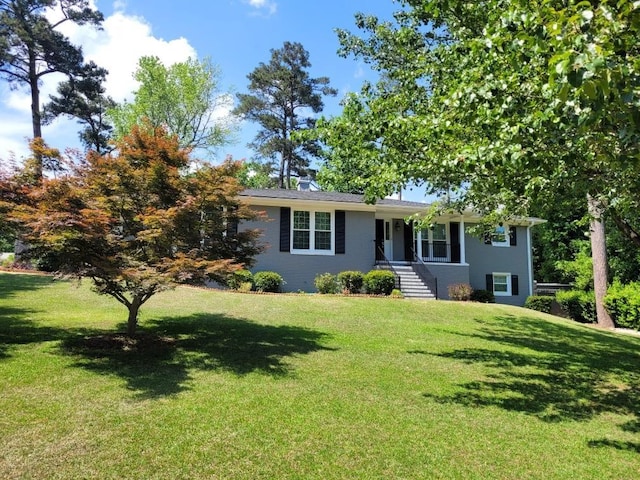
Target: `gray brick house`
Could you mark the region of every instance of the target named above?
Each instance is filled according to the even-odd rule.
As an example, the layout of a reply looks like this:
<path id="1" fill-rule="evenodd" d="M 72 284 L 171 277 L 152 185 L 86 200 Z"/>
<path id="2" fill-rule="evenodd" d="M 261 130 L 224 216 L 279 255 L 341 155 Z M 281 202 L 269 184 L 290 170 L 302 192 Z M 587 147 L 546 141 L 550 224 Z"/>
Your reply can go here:
<path id="1" fill-rule="evenodd" d="M 508 225 L 498 225 L 494 234 L 486 239 L 467 232 L 468 228 L 478 223 L 481 218 L 471 212 L 440 216 L 428 229 L 420 230 L 404 219 L 429 207 L 424 203 L 387 199 L 380 200 L 374 205 L 366 204 L 360 195 L 315 191 L 246 189 L 240 197 L 253 208 L 267 214 L 268 220 L 248 223 L 247 228 L 261 228 L 267 249 L 257 257 L 253 271 L 270 270 L 280 273 L 286 282 L 285 291 L 315 291 L 314 279 L 317 274 L 327 272 L 335 274 L 347 270 L 368 271 L 375 268 L 393 269 L 400 279 L 400 287 L 409 296 L 448 298 L 448 285 L 467 282 L 475 289 L 493 290 L 498 303 L 522 305 L 533 289 L 531 245 L 531 227 L 544 221 L 536 218 L 523 218 Z"/>

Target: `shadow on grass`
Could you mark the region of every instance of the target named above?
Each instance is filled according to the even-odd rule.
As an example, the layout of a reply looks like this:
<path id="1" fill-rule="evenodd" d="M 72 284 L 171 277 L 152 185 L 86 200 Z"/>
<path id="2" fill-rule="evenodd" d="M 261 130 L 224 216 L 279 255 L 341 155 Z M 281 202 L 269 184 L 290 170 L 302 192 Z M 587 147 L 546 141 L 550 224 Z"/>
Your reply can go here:
<path id="1" fill-rule="evenodd" d="M 147 323 L 138 337 L 132 340 L 118 334 L 84 337 L 69 337 L 62 342 L 62 351 L 76 357 L 76 365 L 100 373 L 114 375 L 125 379 L 129 388 L 137 393 L 139 398 L 151 398 L 176 394 L 189 388 L 190 372 L 194 370 L 228 371 L 240 376 L 254 372 L 276 376 L 288 376 L 292 370 L 287 358 L 326 349 L 320 342 L 327 334 L 299 327 L 262 325 L 246 320 L 211 314 L 197 314 L 181 318 L 171 317 L 159 319 Z"/>
<path id="2" fill-rule="evenodd" d="M 33 310 L 3 306 L 0 306 L 0 359 L 10 357 L 9 352 L 13 346 L 38 342 L 57 340 L 66 334 L 66 331 L 54 328 L 37 326 L 36 324 L 28 319 L 29 314 L 34 312 Z"/>
<path id="3" fill-rule="evenodd" d="M 619 427 L 627 432 L 638 433 L 640 420 L 640 339 L 622 336 L 524 317 L 502 316 L 489 321 L 475 320 L 481 325 L 478 334 L 468 334 L 479 347 L 442 352 L 410 351 L 483 365 L 487 373 L 483 379 L 461 384 L 459 392 L 444 396 L 424 395 L 444 403 L 456 403 L 472 407 L 492 406 L 533 415 L 546 422 L 575 421 L 588 420 L 601 413 L 612 413 L 632 416 L 633 420 Z M 599 440 L 589 444 L 595 447 L 607 446 L 638 451 L 638 443 Z"/>
<path id="4" fill-rule="evenodd" d="M 9 297 L 20 291 L 25 291 L 36 290 L 49 285 L 55 281 L 52 276 L 35 274 L 17 274 L 0 272 L 0 299 Z"/>

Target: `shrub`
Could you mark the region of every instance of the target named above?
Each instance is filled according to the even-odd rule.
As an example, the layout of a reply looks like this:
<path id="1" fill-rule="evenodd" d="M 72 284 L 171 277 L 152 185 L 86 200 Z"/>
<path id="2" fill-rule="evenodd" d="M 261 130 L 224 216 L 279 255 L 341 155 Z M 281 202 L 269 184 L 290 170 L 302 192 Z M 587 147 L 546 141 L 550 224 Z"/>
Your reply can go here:
<path id="1" fill-rule="evenodd" d="M 245 269 L 240 269 L 230 274 L 227 278 L 227 286 L 233 290 L 250 291 L 253 287 L 254 281 L 253 274 L 249 271 Z M 250 286 L 247 290 L 246 284 L 248 283 Z"/>
<path id="2" fill-rule="evenodd" d="M 448 294 L 450 300 L 463 301 L 469 301 L 473 290 L 469 284 L 460 283 L 458 284 L 452 284 L 448 286 Z"/>
<path id="3" fill-rule="evenodd" d="M 363 287 L 364 279 L 364 274 L 359 271 L 343 271 L 338 274 L 337 278 L 340 288 L 348 293 L 352 294 L 356 294 L 361 292 Z"/>
<path id="4" fill-rule="evenodd" d="M 580 290 L 557 291 L 556 299 L 563 311 L 567 313 L 571 319 L 583 323 L 595 323 L 596 319 L 595 306 L 595 297 L 593 292 L 587 292 Z"/>
<path id="5" fill-rule="evenodd" d="M 284 282 L 282 276 L 276 272 L 270 271 L 262 271 L 256 273 L 253 277 L 254 281 L 255 289 L 261 292 L 270 292 L 275 293 L 280 291 L 282 286 Z"/>
<path id="6" fill-rule="evenodd" d="M 393 289 L 390 295 L 391 297 L 396 298 L 404 298 L 404 295 L 401 290 L 397 289 Z"/>
<path id="7" fill-rule="evenodd" d="M 317 274 L 314 281 L 316 288 L 320 294 L 333 294 L 337 293 L 339 289 L 338 282 L 335 275 L 329 273 Z"/>
<path id="8" fill-rule="evenodd" d="M 629 328 L 640 330 L 640 283 L 636 282 L 632 282 L 624 285 L 619 282 L 615 282 L 609 288 L 604 300 L 605 307 L 612 317 L 616 325 L 620 327 Z"/>
<path id="9" fill-rule="evenodd" d="M 390 295 L 395 286 L 395 276 L 393 272 L 386 270 L 373 270 L 364 275 L 363 280 L 364 288 L 367 294 L 382 295 Z"/>
<path id="10" fill-rule="evenodd" d="M 470 300 L 472 301 L 484 303 L 495 303 L 495 297 L 494 293 L 488 290 L 480 289 L 471 291 Z"/>
<path id="11" fill-rule="evenodd" d="M 555 296 L 528 296 L 525 302 L 524 307 L 530 309 L 545 313 L 551 313 L 552 305 L 553 301 L 555 300 Z"/>

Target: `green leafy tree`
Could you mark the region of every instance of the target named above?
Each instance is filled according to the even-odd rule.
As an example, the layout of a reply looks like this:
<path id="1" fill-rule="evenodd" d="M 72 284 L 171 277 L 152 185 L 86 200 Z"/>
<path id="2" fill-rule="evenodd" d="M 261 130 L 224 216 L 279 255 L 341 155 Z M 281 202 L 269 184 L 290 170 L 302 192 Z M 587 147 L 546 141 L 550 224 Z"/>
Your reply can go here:
<path id="1" fill-rule="evenodd" d="M 304 175 L 310 158 L 319 156 L 320 149 L 317 140 L 303 138 L 293 134 L 314 127 L 315 121 L 314 117 L 304 116 L 306 112 L 320 113 L 324 106 L 322 99 L 323 95 L 335 96 L 338 92 L 329 86 L 329 78 L 325 77 L 310 78 L 308 70 L 311 66 L 308 53 L 299 42 L 285 42 L 281 49 L 272 49 L 270 62 L 266 64 L 261 62 L 248 76 L 249 81 L 248 94 L 238 94 L 239 104 L 235 110 L 238 115 L 261 126 L 251 146 L 264 158 L 273 159 L 279 157 L 278 184 L 280 188 L 291 188 L 291 173 Z"/>
<path id="2" fill-rule="evenodd" d="M 21 224 L 29 248 L 26 255 L 36 258 L 46 257 L 63 274 L 91 279 L 97 292 L 113 297 L 128 308 L 127 334 L 135 335 L 139 309 L 153 295 L 178 283 L 203 284 L 209 280 L 224 281 L 231 271 L 251 265 L 255 254 L 260 251 L 256 230 L 237 230 L 238 221 L 255 219 L 256 213 L 238 200 L 237 195 L 242 188 L 235 179 L 239 165 L 235 163 L 226 163 L 216 167 L 206 165 L 192 173 L 188 173 L 188 151 L 180 147 L 175 136 L 167 136 L 164 130 L 134 127 L 132 133 L 120 139 L 116 145 L 117 154 L 100 155 L 91 151 L 75 171 L 58 179 L 43 178 L 42 185 L 32 189 L 27 202 L 20 202 L 11 215 L 13 219 Z"/>
<path id="3" fill-rule="evenodd" d="M 269 163 L 264 163 L 253 161 L 244 161 L 239 171 L 238 178 L 239 182 L 246 188 L 260 189 L 271 188 L 277 188 L 277 179 L 274 175 L 275 170 L 273 164 Z"/>
<path id="4" fill-rule="evenodd" d="M 383 74 L 378 84 L 366 84 L 360 93 L 348 97 L 342 117 L 320 123 L 320 139 L 338 152 L 327 167 L 365 173 L 362 183 L 366 195 L 373 200 L 408 182 L 427 182 L 433 192 L 456 190 L 455 199 L 447 206 L 460 207 L 472 204 L 491 222 L 503 217 L 527 214 L 533 204 L 551 202 L 562 195 L 588 206 L 599 324 L 613 326 L 601 305 L 606 286 L 606 258 L 603 216 L 615 210 L 631 227 L 637 223 L 638 168 L 638 41 L 638 2 L 590 2 L 494 0 L 479 2 L 432 0 L 403 0 L 394 22 L 381 22 L 373 16 L 357 15 L 361 36 L 339 31 L 343 54 L 362 58 Z"/>
<path id="5" fill-rule="evenodd" d="M 107 71 L 94 63 L 90 62 L 83 67 L 78 75 L 71 76 L 69 80 L 59 84 L 57 91 L 58 95 L 50 97 L 51 101 L 43 109 L 43 120 L 48 123 L 58 116 L 63 115 L 77 119 L 79 123 L 85 125 L 84 129 L 79 133 L 80 140 L 87 149 L 92 149 L 99 153 L 105 153 L 110 149 L 108 144 L 113 128 L 107 120 L 107 111 L 116 105 L 113 99 L 105 94 L 105 89 L 103 85 Z"/>
<path id="6" fill-rule="evenodd" d="M 6 79 L 12 87 L 27 87 L 31 93 L 31 107 L 33 134 L 34 138 L 42 137 L 42 120 L 40 96 L 40 85 L 44 76 L 54 73 L 62 73 L 71 77 L 80 73 L 83 67 L 83 56 L 80 48 L 72 44 L 58 29 L 69 21 L 80 25 L 89 24 L 99 27 L 104 16 L 99 12 L 90 8 L 88 0 L 0 0 L 0 75 Z M 60 19 L 52 23 L 46 13 L 50 9 L 54 10 Z"/>
<path id="7" fill-rule="evenodd" d="M 214 149 L 227 142 L 232 132 L 232 126 L 229 121 L 219 118 L 220 109 L 225 107 L 230 95 L 222 93 L 219 89 L 219 70 L 208 59 L 201 61 L 190 59 L 184 62 L 178 62 L 168 67 L 163 64 L 158 57 L 148 56 L 140 58 L 134 77 L 141 85 L 134 93 L 134 100 L 130 103 L 125 102 L 108 112 L 115 128 L 115 137 L 121 138 L 129 133 L 134 125 L 142 126 L 147 125 L 153 128 L 163 127 L 169 133 L 177 136 L 181 148 L 198 149 Z"/>

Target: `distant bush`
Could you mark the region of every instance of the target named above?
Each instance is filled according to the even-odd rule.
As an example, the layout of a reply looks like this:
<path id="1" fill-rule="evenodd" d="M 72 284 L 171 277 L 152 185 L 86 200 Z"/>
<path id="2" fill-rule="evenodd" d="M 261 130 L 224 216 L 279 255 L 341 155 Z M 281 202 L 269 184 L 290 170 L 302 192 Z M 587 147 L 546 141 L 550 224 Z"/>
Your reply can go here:
<path id="1" fill-rule="evenodd" d="M 314 282 L 315 286 L 317 290 L 320 294 L 334 294 L 339 291 L 339 287 L 338 282 L 336 276 L 330 273 L 324 273 L 316 275 Z"/>
<path id="2" fill-rule="evenodd" d="M 231 289 L 236 290 L 247 291 L 246 283 L 248 283 L 251 286 L 247 289 L 250 290 L 253 288 L 254 281 L 253 274 L 248 270 L 244 269 L 240 269 L 230 274 L 227 278 L 227 286 Z"/>
<path id="3" fill-rule="evenodd" d="M 616 325 L 620 327 L 629 328 L 640 330 L 640 283 L 636 282 L 632 282 L 624 285 L 619 282 L 615 282 L 610 286 L 604 299 L 604 303 L 605 307 L 612 317 Z"/>
<path id="4" fill-rule="evenodd" d="M 281 288 L 284 283 L 282 276 L 276 272 L 270 271 L 262 271 L 255 273 L 253 277 L 254 281 L 255 289 L 261 292 L 268 292 L 275 293 L 280 292 Z"/>
<path id="5" fill-rule="evenodd" d="M 340 288 L 344 291 L 351 294 L 356 294 L 361 292 L 363 287 L 364 281 L 364 274 L 359 271 L 343 271 L 338 274 L 337 278 Z"/>
<path id="6" fill-rule="evenodd" d="M 397 289 L 393 289 L 390 295 L 391 297 L 396 298 L 404 298 L 404 295 L 401 290 Z"/>
<path id="7" fill-rule="evenodd" d="M 556 299 L 563 311 L 567 313 L 571 319 L 583 323 L 596 323 L 595 300 L 594 292 L 587 292 L 580 290 L 568 290 L 566 291 L 560 291 L 556 293 Z"/>
<path id="8" fill-rule="evenodd" d="M 524 307 L 530 309 L 545 313 L 551 313 L 552 305 L 553 301 L 555 300 L 555 296 L 528 296 L 525 302 Z"/>
<path id="9" fill-rule="evenodd" d="M 364 275 L 363 280 L 364 288 L 367 294 L 382 295 L 390 295 L 395 286 L 395 276 L 393 272 L 386 270 L 372 270 Z"/>
<path id="10" fill-rule="evenodd" d="M 472 288 L 469 284 L 463 283 L 457 284 L 452 284 L 448 286 L 448 291 L 449 299 L 457 301 L 469 301 L 471 297 L 472 292 Z"/>
<path id="11" fill-rule="evenodd" d="M 495 303 L 495 297 L 494 293 L 488 290 L 480 289 L 471 291 L 470 300 L 475 302 L 486 303 Z"/>

